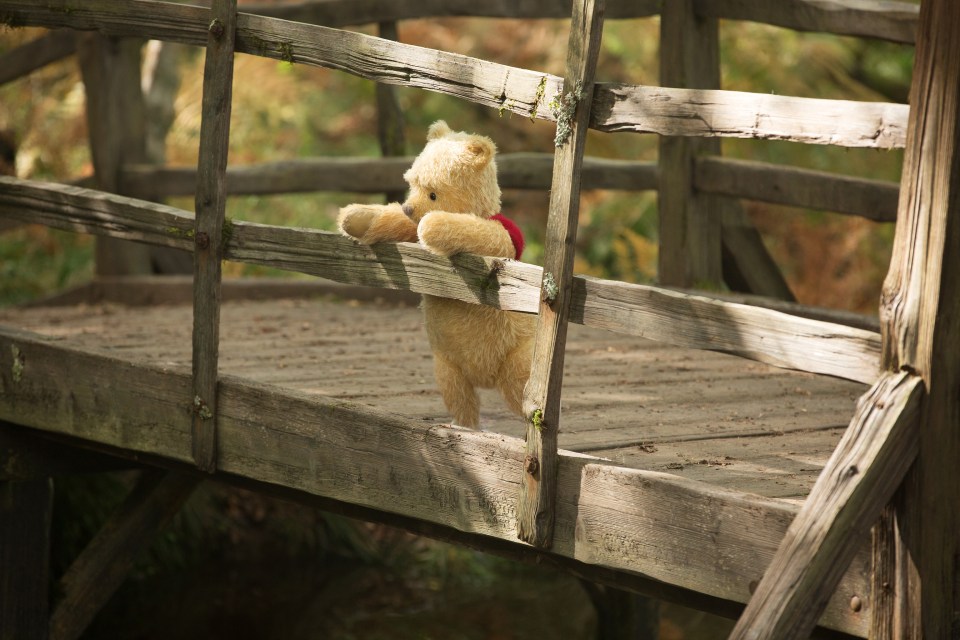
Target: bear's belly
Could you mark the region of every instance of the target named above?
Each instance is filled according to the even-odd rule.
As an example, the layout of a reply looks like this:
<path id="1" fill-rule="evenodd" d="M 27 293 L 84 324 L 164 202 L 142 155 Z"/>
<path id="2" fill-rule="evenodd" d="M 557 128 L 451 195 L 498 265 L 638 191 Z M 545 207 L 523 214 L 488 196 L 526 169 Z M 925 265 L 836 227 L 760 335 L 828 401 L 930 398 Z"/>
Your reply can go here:
<path id="1" fill-rule="evenodd" d="M 492 307 L 425 295 L 423 301 L 425 324 L 430 345 L 435 354 L 441 354 L 462 371 L 473 385 L 484 388 L 494 387 L 500 370 L 507 355 L 512 351 L 532 339 L 535 328 L 535 317 L 531 315 L 502 311 Z"/>

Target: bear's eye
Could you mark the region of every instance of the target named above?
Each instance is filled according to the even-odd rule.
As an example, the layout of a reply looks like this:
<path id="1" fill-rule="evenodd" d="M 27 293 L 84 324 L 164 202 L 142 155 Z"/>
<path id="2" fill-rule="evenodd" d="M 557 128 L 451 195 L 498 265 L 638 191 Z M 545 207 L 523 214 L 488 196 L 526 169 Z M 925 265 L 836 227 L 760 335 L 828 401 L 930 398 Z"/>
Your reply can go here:
<path id="1" fill-rule="evenodd" d="M 436 193 L 432 192 L 429 195 L 429 197 L 431 201 L 435 201 L 437 200 L 437 196 Z"/>

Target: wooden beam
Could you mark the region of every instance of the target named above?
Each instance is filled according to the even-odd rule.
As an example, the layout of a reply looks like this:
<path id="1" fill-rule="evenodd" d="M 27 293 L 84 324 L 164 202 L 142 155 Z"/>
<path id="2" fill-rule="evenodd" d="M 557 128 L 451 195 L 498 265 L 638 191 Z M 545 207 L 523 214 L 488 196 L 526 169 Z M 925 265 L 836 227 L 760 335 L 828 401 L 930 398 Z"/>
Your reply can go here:
<path id="1" fill-rule="evenodd" d="M 719 18 L 757 22 L 802 31 L 826 32 L 841 35 L 871 37 L 903 43 L 914 43 L 918 17 L 918 5 L 909 3 L 884 0 L 864 2 L 860 0 L 782 0 L 773 4 L 762 0 L 696 0 L 698 14 Z"/>
<path id="2" fill-rule="evenodd" d="M 226 201 L 225 184 L 232 100 L 234 49 L 236 30 L 236 0 L 218 0 L 213 7 L 214 17 L 209 26 L 209 37 L 205 60 L 197 190 L 194 265 L 194 297 L 192 421 L 193 456 L 199 469 L 209 472 L 215 471 L 217 458 L 216 441 L 221 268 L 225 248 L 224 229 Z"/>
<path id="3" fill-rule="evenodd" d="M 0 86 L 27 75 L 38 69 L 72 55 L 76 50 L 76 35 L 71 29 L 59 29 L 43 35 L 0 56 Z"/>
<path id="4" fill-rule="evenodd" d="M 61 579 L 59 585 L 63 596 L 50 618 L 50 640 L 77 640 L 98 612 L 122 583 L 137 557 L 153 540 L 192 492 L 198 482 L 195 477 L 153 470 L 146 472 L 124 502 L 99 531 Z"/>
<path id="5" fill-rule="evenodd" d="M 730 636 L 730 640 L 805 640 L 809 638 L 830 597 L 857 550 L 857 544 L 865 538 L 913 463 L 918 449 L 919 412 L 924 392 L 922 381 L 918 376 L 903 372 L 885 374 L 859 402 L 854 418 L 791 525 L 751 599 Z"/>
<path id="6" fill-rule="evenodd" d="M 23 638 L 46 640 L 48 631 L 50 534 L 53 488 L 52 482 L 48 477 L 21 482 L 0 481 L 0 638 L 13 640 Z"/>
<path id="7" fill-rule="evenodd" d="M 880 344 L 878 333 L 745 304 L 657 287 L 577 276 L 573 277 L 570 321 L 654 339 L 678 346 L 722 351 L 781 367 L 832 375 L 871 384 L 877 378 Z M 543 269 L 526 263 L 467 255 L 444 259 L 408 243 L 361 246 L 337 233 L 269 226 L 237 221 L 232 223 L 225 253 L 227 259 L 291 270 L 350 284 L 412 291 L 494 306 L 502 309 L 532 313 L 539 309 Z M 24 181 L 0 176 L 0 213 L 68 230 L 102 234 L 188 249 L 193 246 L 193 215 L 167 206 L 133 200 L 74 187 Z"/>
<path id="8" fill-rule="evenodd" d="M 602 34 L 604 5 L 603 0 L 574 0 L 562 98 L 559 103 L 555 143 L 556 147 L 537 326 L 531 372 L 524 392 L 523 409 L 528 422 L 526 432 L 526 447 L 517 512 L 517 534 L 520 539 L 537 547 L 550 548 L 553 537 L 557 483 L 557 449 L 567 324 L 571 309 L 573 268 L 580 197 L 580 176 L 593 91 L 594 79 Z"/>
<path id="9" fill-rule="evenodd" d="M 888 149 L 904 147 L 908 105 L 795 97 L 727 91 L 605 84 L 597 88 L 591 126 L 601 131 L 618 132 L 656 133 L 660 135 L 752 138 L 853 147 Z"/>
<path id="10" fill-rule="evenodd" d="M 119 40 L 96 32 L 78 37 L 78 54 L 87 103 L 86 110 L 90 149 L 97 187 L 103 191 L 119 193 L 119 168 L 126 162 L 142 162 L 144 158 L 144 115 L 140 79 L 139 40 Z M 97 275 L 116 275 L 149 274 L 152 270 L 148 247 L 105 237 L 98 238 L 95 254 Z"/>
<path id="11" fill-rule="evenodd" d="M 956 637 L 960 607 L 960 577 L 956 570 L 960 549 L 960 509 L 960 476 L 955 472 L 960 453 L 960 318 L 960 205 L 960 39 L 960 5 L 951 1 L 929 0 L 922 3 L 911 92 L 912 109 L 901 182 L 900 201 L 891 267 L 884 284 L 880 312 L 884 340 L 883 365 L 889 370 L 911 370 L 922 376 L 928 392 L 921 410 L 920 455 L 897 514 L 906 546 L 917 566 L 922 586 L 901 572 L 892 583 L 911 587 L 914 593 L 901 593 L 885 603 L 920 602 L 922 609 L 886 609 L 878 615 L 906 614 L 905 629 L 922 623 L 923 638 Z M 901 562 L 900 569 L 906 570 L 910 564 Z"/>
<path id="12" fill-rule="evenodd" d="M 814 99 L 723 91 L 713 91 L 611 84 L 597 84 L 590 126 L 603 131 L 633 131 L 678 136 L 723 136 L 783 140 L 808 143 L 875 148 L 903 147 L 908 105 Z M 475 58 L 390 41 L 358 33 L 240 13 L 238 20 L 236 51 L 281 60 L 336 69 L 379 82 L 419 88 L 465 99 L 491 108 L 547 120 L 555 120 L 547 104 L 562 90 L 562 79 L 553 75 L 503 65 Z M 33 0 L 1 0 L 9 21 L 17 25 L 96 29 L 107 35 L 150 37 L 203 46 L 211 14 L 205 8 L 130 0 L 124 3 L 97 3 L 76 8 L 70 0 L 50 0 L 38 6 Z"/>
<path id="13" fill-rule="evenodd" d="M 525 450 L 524 440 L 503 435 L 427 424 L 358 404 L 222 376 L 220 386 L 219 423 L 220 473 L 441 525 L 472 535 L 481 545 L 486 537 L 530 549 L 516 540 L 516 502 Z M 745 603 L 784 535 L 797 508 L 787 502 L 734 492 L 662 473 L 618 468 L 598 458 L 560 451 L 558 465 L 557 516 L 552 554 L 700 592 L 710 597 Z M 133 364 L 105 354 L 71 349 L 68 341 L 50 339 L 6 327 L 0 329 L 0 357 L 17 345 L 26 363 L 16 384 L 8 360 L 0 369 L 0 418 L 114 448 L 128 456 L 161 458 L 171 464 L 192 465 L 188 403 L 190 372 L 184 368 Z M 850 597 L 865 594 L 869 544 L 863 539 L 865 552 L 849 571 L 821 621 L 827 627 L 863 636 L 867 618 L 850 610 Z M 105 388 L 110 389 L 110 402 L 102 401 Z"/>
<path id="14" fill-rule="evenodd" d="M 796 302 L 795 296 L 765 245 L 762 237 L 739 202 L 729 201 L 721 205 L 721 234 L 723 279 L 731 291 L 746 293 L 789 302 Z"/>
<path id="15" fill-rule="evenodd" d="M 696 156 L 720 154 L 720 141 L 716 139 L 672 136 L 660 136 L 659 145 L 658 233 L 659 238 L 658 281 L 667 286 L 689 288 L 720 288 L 722 279 L 721 242 L 721 216 L 717 214 L 716 202 L 712 198 L 693 192 L 693 173 Z M 720 89 L 719 35 L 717 19 L 699 17 L 695 14 L 693 0 L 677 0 L 664 5 L 660 26 L 660 85 L 702 89 Z"/>
<path id="16" fill-rule="evenodd" d="M 827 172 L 780 166 L 758 162 L 725 158 L 704 157 L 697 160 L 694 175 L 694 187 L 704 192 L 731 197 L 861 216 L 877 222 L 892 222 L 896 220 L 899 185 L 893 182 L 845 176 Z"/>

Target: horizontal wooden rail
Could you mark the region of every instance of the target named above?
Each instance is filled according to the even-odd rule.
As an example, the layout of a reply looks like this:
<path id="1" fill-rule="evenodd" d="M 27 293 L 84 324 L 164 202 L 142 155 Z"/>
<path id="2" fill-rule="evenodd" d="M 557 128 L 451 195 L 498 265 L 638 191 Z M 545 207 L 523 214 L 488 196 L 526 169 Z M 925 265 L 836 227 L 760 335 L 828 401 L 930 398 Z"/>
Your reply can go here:
<path id="1" fill-rule="evenodd" d="M 694 0 L 697 11 L 700 15 L 725 19 L 751 21 L 803 31 L 826 32 L 842 35 L 870 37 L 904 43 L 914 43 L 919 17 L 919 4 L 884 0 L 779 0 L 772 2 L 766 0 Z"/>
<path id="2" fill-rule="evenodd" d="M 413 161 L 413 157 L 372 158 L 311 158 L 229 167 L 227 173 L 227 192 L 231 195 L 259 195 L 325 191 L 365 193 L 382 193 L 386 191 L 404 191 L 408 186 L 402 177 Z M 584 162 L 582 177 L 583 189 L 652 190 L 657 186 L 657 164 L 599 158 L 587 158 Z M 124 193 L 158 196 L 193 196 L 196 186 L 196 169 L 192 167 L 159 167 L 147 165 L 125 166 L 121 171 L 120 183 Z M 552 175 L 553 155 L 544 153 L 513 153 L 497 156 L 499 185 L 505 189 L 549 189 Z"/>
<path id="3" fill-rule="evenodd" d="M 676 136 L 720 136 L 768 139 L 857 147 L 885 148 L 904 147 L 907 105 L 813 99 L 724 91 L 706 91 L 600 83 L 595 90 L 591 127 L 604 131 L 629 131 Z M 238 15 L 237 51 L 286 61 L 338 69 L 369 80 L 424 89 L 465 99 L 499 110 L 547 120 L 556 120 L 548 104 L 561 91 L 561 77 L 336 29 L 247 14 Z M 76 6 L 69 0 L 50 0 L 39 7 L 31 0 L 1 0 L 0 8 L 7 24 L 99 30 L 107 35 L 157 38 L 204 46 L 210 10 L 199 7 L 131 0 L 127 2 Z"/>
<path id="4" fill-rule="evenodd" d="M 914 42 L 919 6 L 903 2 L 843 0 L 785 0 L 778 2 L 763 0 L 697 0 L 695 8 L 700 15 L 728 19 L 747 20 L 804 31 L 811 31 L 876 38 L 906 43 Z M 512 0 L 501 0 L 478 3 L 473 0 L 427 0 L 400 2 L 396 0 L 372 0 L 362 3 L 351 0 L 326 0 L 286 5 L 245 5 L 245 12 L 334 27 L 410 19 L 456 16 L 535 19 L 540 18 L 570 18 L 571 4 L 565 0 L 541 0 L 537 2 L 516 2 Z M 660 14 L 661 0 L 608 0 L 605 10 L 605 19 L 641 18 Z"/>
<path id="5" fill-rule="evenodd" d="M 858 215 L 879 222 L 891 222 L 896 220 L 899 191 L 899 183 L 839 175 L 826 172 L 757 162 L 716 157 L 705 157 L 697 160 L 694 175 L 694 188 L 706 193 L 806 208 Z"/>
<path id="6" fill-rule="evenodd" d="M 877 333 L 772 310 L 654 287 L 576 276 L 573 282 L 571 321 L 648 338 L 683 347 L 721 351 L 778 366 L 870 383 L 879 375 L 880 338 Z M 408 243 L 362 246 L 336 233 L 229 221 L 225 227 L 227 259 L 292 270 L 345 283 L 408 290 L 484 304 L 508 310 L 535 313 L 539 307 L 542 268 L 520 262 L 466 255 L 447 260 Z M 0 216 L 71 230 L 193 250 L 193 215 L 175 208 L 80 188 L 0 177 Z"/>
<path id="7" fill-rule="evenodd" d="M 444 526 L 497 540 L 516 542 L 516 498 L 525 448 L 522 438 L 429 424 L 348 402 L 223 376 L 219 388 L 220 472 Z M 798 509 L 783 501 L 743 494 L 662 473 L 612 467 L 597 458 L 563 451 L 559 453 L 557 507 L 553 553 L 557 556 L 629 572 L 740 603 L 750 598 L 750 584 L 760 578 Z M 103 354 L 67 348 L 67 342 L 3 326 L 0 330 L 0 354 L 10 354 L 15 345 L 26 363 L 15 383 L 8 358 L 0 368 L 0 419 L 73 437 L 134 456 L 191 464 L 190 418 L 184 398 L 191 386 L 188 367 L 137 365 Z M 821 618 L 822 625 L 864 637 L 868 618 L 850 610 L 850 597 L 865 594 L 870 552 L 866 544 Z"/>
<path id="8" fill-rule="evenodd" d="M 627 131 L 674 136 L 730 137 L 778 140 L 816 144 L 887 149 L 904 147 L 909 105 L 807 98 L 718 90 L 668 88 L 634 85 L 602 84 L 594 97 L 592 128 L 609 132 Z"/>

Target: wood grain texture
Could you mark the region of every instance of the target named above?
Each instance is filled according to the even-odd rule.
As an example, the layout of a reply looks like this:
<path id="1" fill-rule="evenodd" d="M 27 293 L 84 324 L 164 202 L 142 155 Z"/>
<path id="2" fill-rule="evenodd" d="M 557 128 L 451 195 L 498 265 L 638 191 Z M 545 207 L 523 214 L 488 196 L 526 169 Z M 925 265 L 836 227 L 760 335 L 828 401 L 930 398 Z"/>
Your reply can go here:
<path id="1" fill-rule="evenodd" d="M 194 279 L 192 434 L 194 458 L 198 468 L 211 473 L 216 467 L 216 433 L 221 264 L 225 253 L 224 227 L 226 203 L 225 176 L 229 143 L 236 23 L 236 0 L 217 0 L 214 5 L 204 69 L 199 161 L 197 173 Z"/>
<path id="2" fill-rule="evenodd" d="M 955 35 L 960 31 L 960 4 L 931 0 L 921 5 L 918 41 L 911 91 L 912 109 L 902 176 L 898 218 L 892 258 L 883 290 L 880 313 L 883 336 L 883 361 L 886 369 L 915 371 L 924 379 L 928 392 L 922 411 L 919 461 L 898 515 L 910 553 L 917 564 L 922 585 L 919 594 L 901 594 L 901 600 L 919 601 L 922 608 L 909 610 L 906 627 L 922 624 L 924 638 L 955 637 L 960 627 L 960 580 L 956 568 L 960 552 L 960 512 L 953 507 L 960 501 L 960 478 L 955 470 L 960 451 L 960 361 L 957 357 L 960 347 L 960 273 L 957 262 L 960 251 L 960 43 Z M 902 585 L 904 575 L 894 581 Z"/>
<path id="3" fill-rule="evenodd" d="M 415 159 L 411 157 L 360 158 L 306 158 L 241 166 L 228 166 L 226 186 L 228 195 L 258 195 L 326 191 L 373 193 L 388 191 L 402 191 L 408 187 L 402 176 Z M 585 157 L 581 175 L 582 189 L 651 190 L 657 189 L 657 167 L 655 163 Z M 196 170 L 192 167 L 157 167 L 145 165 L 127 165 L 121 169 L 121 183 L 124 193 L 137 194 L 157 193 L 166 196 L 192 196 L 196 187 Z M 529 189 L 546 190 L 550 188 L 553 166 L 553 155 L 541 153 L 508 153 L 497 156 L 499 186 L 504 189 Z"/>
<path id="4" fill-rule="evenodd" d="M 97 187 L 102 190 L 115 193 L 119 191 L 119 168 L 126 162 L 140 162 L 144 160 L 144 111 L 140 85 L 139 42 L 135 40 L 121 40 L 94 33 L 77 36 L 78 57 L 85 90 L 87 123 L 91 158 Z M 148 248 L 108 237 L 97 238 L 95 253 L 95 270 L 98 275 L 116 275 L 147 274 L 152 270 Z"/>
<path id="5" fill-rule="evenodd" d="M 525 446 L 520 438 L 431 424 L 342 400 L 256 383 L 234 376 L 222 376 L 220 390 L 220 472 L 438 524 L 516 544 L 516 499 Z M 610 462 L 562 451 L 558 463 L 558 493 L 553 554 L 648 576 L 738 602 L 747 601 L 750 583 L 763 573 L 797 508 L 784 502 L 716 488 L 661 473 L 616 468 Z M 191 380 L 187 366 L 135 364 L 126 359 L 71 347 L 70 342 L 5 327 L 0 330 L 0 354 L 8 354 L 13 343 L 25 354 L 27 364 L 16 384 L 9 366 L 0 367 L 0 419 L 123 449 L 129 454 L 156 455 L 172 462 L 192 464 L 188 394 Z M 830 604 L 822 623 L 832 628 L 862 635 L 866 622 L 848 609 L 850 593 L 862 593 L 868 581 L 860 563 L 847 573 L 843 589 Z M 97 380 L 83 374 L 98 370 Z M 688 508 L 674 509 L 681 499 Z M 643 541 L 670 541 L 663 545 Z M 67 389 L 60 380 L 72 381 Z"/>
<path id="6" fill-rule="evenodd" d="M 377 135 L 382 157 L 402 157 L 406 155 L 406 142 L 404 132 L 404 118 L 395 87 L 387 84 L 377 83 L 375 89 L 375 96 L 377 112 Z M 396 21 L 383 21 L 378 24 L 378 35 L 382 38 L 394 41 L 399 41 L 398 29 Z M 404 182 L 404 186 L 385 193 L 386 202 L 403 202 L 406 195 L 406 186 Z"/>
<path id="7" fill-rule="evenodd" d="M 820 171 L 775 165 L 752 161 L 721 158 L 699 158 L 696 163 L 694 175 L 694 187 L 707 193 L 798 207 L 858 215 L 879 222 L 891 222 L 896 220 L 899 185 L 893 182 L 846 176 Z"/>
<path id="8" fill-rule="evenodd" d="M 679 346 L 720 351 L 778 366 L 870 383 L 877 379 L 880 343 L 876 332 L 794 315 L 800 310 L 790 309 L 790 313 L 656 287 L 578 276 L 572 279 L 570 321 L 648 338 Z M 461 255 L 447 260 L 408 243 L 362 246 L 338 234 L 313 230 L 278 227 L 235 221 L 224 253 L 228 259 L 296 271 L 345 283 L 413 291 L 495 306 L 501 309 L 534 313 L 539 310 L 542 268 L 516 261 Z M 0 177 L 0 213 L 25 221 L 38 222 L 63 229 L 113 235 L 149 243 L 184 248 L 192 247 L 193 216 L 174 208 L 67 186 L 45 184 Z"/>
<path id="9" fill-rule="evenodd" d="M 76 36 L 72 30 L 60 29 L 43 35 L 25 44 L 19 46 L 0 56 L 0 86 L 27 75 L 38 69 L 74 54 L 76 50 Z"/>
<path id="10" fill-rule="evenodd" d="M 718 213 L 720 203 L 709 196 L 693 191 L 693 174 L 695 157 L 720 154 L 720 139 L 693 137 L 677 137 L 664 135 L 659 137 L 658 239 L 658 281 L 666 286 L 681 287 L 720 288 L 722 280 L 721 239 L 721 217 Z M 693 0 L 678 0 L 666 4 L 663 8 L 660 24 L 660 84 L 665 86 L 715 90 L 720 88 L 719 28 L 717 19 L 701 17 L 695 14 Z"/>
<path id="11" fill-rule="evenodd" d="M 860 401 L 851 424 L 787 532 L 774 557 L 731 635 L 731 640 L 804 640 L 810 636 L 829 598 L 857 550 L 857 542 L 866 537 L 916 458 L 918 447 L 919 416 L 924 387 L 920 377 L 903 372 L 896 374 L 885 374 Z"/>
<path id="12" fill-rule="evenodd" d="M 551 548 L 554 528 L 557 474 L 557 452 L 566 337 L 572 297 L 572 283 L 580 199 L 580 176 L 592 100 L 594 80 L 603 28 L 604 0 L 574 0 L 568 46 L 563 94 L 555 139 L 556 148 L 548 220 L 545 239 L 543 276 L 530 378 L 524 390 L 523 411 L 528 423 L 526 431 L 526 451 L 521 476 L 517 521 L 517 536 L 522 540 L 540 548 Z"/>
<path id="13" fill-rule="evenodd" d="M 853 147 L 880 148 L 904 147 L 908 105 L 793 97 L 725 91 L 605 84 L 596 93 L 591 126 L 602 131 L 627 131 L 676 136 L 715 136 L 764 139 Z"/>
<path id="14" fill-rule="evenodd" d="M 870 37 L 904 43 L 912 43 L 915 39 L 919 12 L 916 4 L 883 0 L 788 0 L 772 3 L 761 0 L 696 0 L 698 13 L 718 18 L 753 21 L 803 31 L 826 32 L 842 35 Z"/>
<path id="15" fill-rule="evenodd" d="M 166 523 L 173 517 L 198 483 L 195 477 L 152 470 L 147 471 L 125 500 L 60 579 L 59 586 L 63 595 L 50 618 L 50 640 L 75 640 L 80 637 L 94 617 L 122 583 L 138 555 L 150 545 Z"/>
<path id="16" fill-rule="evenodd" d="M 798 98 L 736 92 L 677 89 L 600 83 L 595 90 L 591 127 L 606 131 L 633 131 L 679 136 L 730 136 L 873 148 L 903 147 L 907 105 Z M 346 31 L 247 14 L 238 15 L 237 52 L 335 69 L 374 81 L 420 88 L 462 98 L 494 109 L 547 120 L 555 120 L 546 104 L 562 89 L 562 80 L 555 76 L 460 55 L 400 43 Z M 151 37 L 203 46 L 210 17 L 209 11 L 199 7 L 158 4 L 137 0 L 120 4 L 99 0 L 75 9 L 68 0 L 51 0 L 38 7 L 30 0 L 4 0 L 0 5 L 15 25 L 96 29 L 107 35 Z"/>

